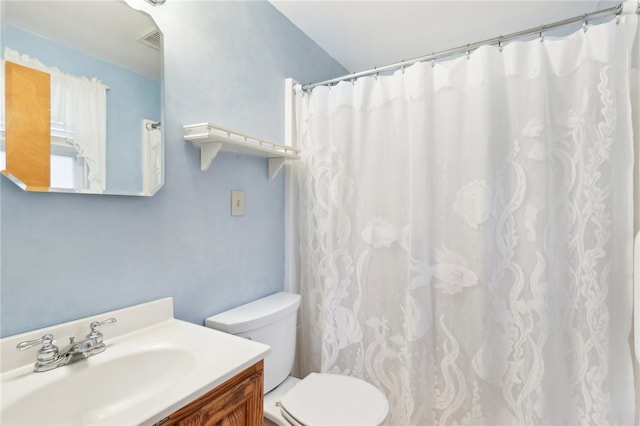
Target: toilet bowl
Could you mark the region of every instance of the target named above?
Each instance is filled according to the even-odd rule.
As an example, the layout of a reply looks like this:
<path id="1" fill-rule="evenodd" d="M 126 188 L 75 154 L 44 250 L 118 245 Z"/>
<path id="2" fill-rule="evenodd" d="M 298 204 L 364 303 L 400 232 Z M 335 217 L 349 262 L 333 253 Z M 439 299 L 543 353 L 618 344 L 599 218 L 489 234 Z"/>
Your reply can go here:
<path id="1" fill-rule="evenodd" d="M 292 293 L 280 292 L 210 317 L 205 320 L 205 325 L 215 329 L 257 341 L 271 346 L 271 351 L 264 359 L 264 415 L 269 421 L 282 426 L 348 425 L 371 426 L 384 425 L 388 415 L 388 402 L 383 393 L 373 385 L 361 379 L 338 374 L 312 373 L 300 380 L 289 375 L 294 362 L 297 309 L 300 303 L 300 296 Z"/>

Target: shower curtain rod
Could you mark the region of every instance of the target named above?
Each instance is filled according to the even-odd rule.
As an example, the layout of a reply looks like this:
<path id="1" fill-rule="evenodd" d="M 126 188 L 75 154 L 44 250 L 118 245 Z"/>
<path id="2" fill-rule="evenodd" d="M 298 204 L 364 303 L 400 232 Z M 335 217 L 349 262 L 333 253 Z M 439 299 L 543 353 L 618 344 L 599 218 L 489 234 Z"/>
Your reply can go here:
<path id="1" fill-rule="evenodd" d="M 319 86 L 332 85 L 342 81 L 353 80 L 365 76 L 377 74 L 402 68 L 420 62 L 430 61 L 453 55 L 460 53 L 469 53 L 484 45 L 500 45 L 505 42 L 511 41 L 529 35 L 538 34 L 542 37 L 544 32 L 550 30 L 577 23 L 583 21 L 585 25 L 589 25 L 587 21 L 613 15 L 640 13 L 640 0 L 629 0 L 613 7 L 589 13 L 548 24 L 520 31 L 441 51 L 409 60 L 405 60 L 392 64 L 346 75 L 344 76 L 302 86 L 302 91 L 307 91 Z"/>

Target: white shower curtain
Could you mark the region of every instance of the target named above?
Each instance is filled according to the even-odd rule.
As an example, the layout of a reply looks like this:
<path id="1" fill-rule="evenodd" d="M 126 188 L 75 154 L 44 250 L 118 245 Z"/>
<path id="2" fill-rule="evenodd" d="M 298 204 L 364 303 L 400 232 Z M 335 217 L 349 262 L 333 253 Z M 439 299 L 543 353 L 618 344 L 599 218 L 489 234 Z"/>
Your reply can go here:
<path id="1" fill-rule="evenodd" d="M 388 76 L 370 77 L 296 94 L 297 137 L 302 159 L 292 167 L 297 181 L 298 272 L 302 297 L 302 370 L 341 373 L 360 377 L 379 387 L 389 399 L 391 425 L 630 425 L 634 423 L 634 388 L 630 334 L 632 311 L 633 152 L 629 82 L 631 46 L 636 32 L 637 16 L 631 15 L 562 38 L 514 42 L 500 49 L 486 45 L 466 57 L 436 64 L 420 63 Z"/>

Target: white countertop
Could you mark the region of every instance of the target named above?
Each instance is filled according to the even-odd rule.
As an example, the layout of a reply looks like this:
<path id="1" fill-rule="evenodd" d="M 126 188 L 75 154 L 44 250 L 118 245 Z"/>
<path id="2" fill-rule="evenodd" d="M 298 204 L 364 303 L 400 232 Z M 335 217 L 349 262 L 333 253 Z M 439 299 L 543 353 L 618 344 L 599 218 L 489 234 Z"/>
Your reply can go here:
<path id="1" fill-rule="evenodd" d="M 0 340 L 1 373 L 0 390 L 0 423 L 7 426 L 15 424 L 63 424 L 122 425 L 153 424 L 216 387 L 263 358 L 270 348 L 266 345 L 173 318 L 173 300 L 168 298 L 6 338 Z M 76 363 L 45 372 L 32 372 L 38 347 L 19 353 L 14 347 L 21 341 L 35 339 L 49 332 L 55 336 L 58 346 L 63 347 L 70 336 L 75 336 L 77 341 L 89 332 L 89 322 L 104 320 L 113 316 L 119 321 L 112 326 L 101 328 L 107 348 L 104 352 Z"/>

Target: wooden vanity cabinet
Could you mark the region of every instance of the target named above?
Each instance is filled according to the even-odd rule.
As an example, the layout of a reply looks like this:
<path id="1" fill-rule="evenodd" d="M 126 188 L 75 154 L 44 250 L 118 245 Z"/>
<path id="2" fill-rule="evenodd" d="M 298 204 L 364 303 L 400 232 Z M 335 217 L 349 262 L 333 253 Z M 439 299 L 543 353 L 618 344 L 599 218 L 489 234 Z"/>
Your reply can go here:
<path id="1" fill-rule="evenodd" d="M 162 425 L 191 426 L 250 426 L 263 425 L 263 360 L 255 364 L 186 406 L 173 413 Z"/>

